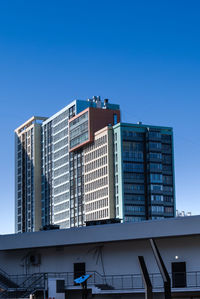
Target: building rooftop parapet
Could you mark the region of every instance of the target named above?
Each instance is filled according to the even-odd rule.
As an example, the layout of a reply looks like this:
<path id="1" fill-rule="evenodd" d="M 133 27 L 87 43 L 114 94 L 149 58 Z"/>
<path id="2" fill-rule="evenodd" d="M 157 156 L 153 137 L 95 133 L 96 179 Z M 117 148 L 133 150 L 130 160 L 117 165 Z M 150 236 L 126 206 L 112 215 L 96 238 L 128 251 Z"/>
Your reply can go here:
<path id="1" fill-rule="evenodd" d="M 107 224 L 103 225 L 57 230 L 42 231 L 19 234 L 3 235 L 0 236 L 0 251 L 5 250 L 22 249 L 29 248 L 48 247 L 65 246 L 112 242 L 129 241 L 153 238 L 162 238 L 195 235 L 200 235 L 200 216 L 192 216 L 190 217 L 181 217 L 168 219 L 145 221 L 134 223 Z"/>
<path id="2" fill-rule="evenodd" d="M 32 116 L 31 118 L 26 121 L 26 122 L 21 125 L 16 129 L 15 130 L 16 133 L 19 134 L 23 131 L 27 129 L 30 126 L 35 123 L 38 123 L 39 120 L 39 124 L 42 120 L 42 122 L 46 120 L 48 118 L 46 117 L 36 116 Z"/>
<path id="3" fill-rule="evenodd" d="M 121 127 L 128 127 L 143 128 L 159 129 L 169 130 L 167 131 L 173 131 L 173 128 L 171 127 L 164 126 L 160 126 L 148 125 L 140 123 L 132 124 L 134 123 L 126 123 L 120 122 L 113 126 L 114 128 Z"/>

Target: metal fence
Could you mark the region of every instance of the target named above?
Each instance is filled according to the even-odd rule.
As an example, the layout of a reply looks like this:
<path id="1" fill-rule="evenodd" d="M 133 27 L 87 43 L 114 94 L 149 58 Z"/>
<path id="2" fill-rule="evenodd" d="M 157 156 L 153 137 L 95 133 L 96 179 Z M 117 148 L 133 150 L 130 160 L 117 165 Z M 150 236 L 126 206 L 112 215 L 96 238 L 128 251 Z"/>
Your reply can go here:
<path id="1" fill-rule="evenodd" d="M 92 286 L 105 285 L 109 286 L 114 289 L 118 290 L 131 289 L 143 289 L 144 287 L 142 276 L 139 274 L 114 275 L 102 275 L 95 271 L 89 271 L 85 274 L 92 274 L 91 278 L 89 278 L 88 282 L 88 286 Z M 195 271 L 193 272 L 187 272 L 185 278 L 186 284 L 186 288 L 200 288 L 200 271 Z M 65 284 L 67 288 L 74 286 L 74 272 L 67 272 L 65 273 L 48 273 L 47 276 L 50 277 L 61 278 L 65 280 Z M 157 273 L 153 273 L 155 274 L 150 274 L 150 279 L 152 283 L 153 289 L 158 289 L 163 288 L 163 282 L 161 274 Z M 177 273 L 173 276 L 170 274 L 171 281 L 173 287 L 173 281 L 176 277 L 176 275 L 184 275 L 184 273 Z"/>
<path id="2" fill-rule="evenodd" d="M 111 289 L 119 290 L 138 289 L 144 289 L 144 286 L 141 274 L 112 275 L 102 275 L 95 271 L 87 271 L 86 274 L 90 274 L 91 276 L 88 280 L 88 286 L 99 286 L 104 285 Z M 70 288 L 74 287 L 74 272 L 51 272 L 49 273 L 38 273 L 30 275 L 9 275 L 9 278 L 19 286 L 22 288 L 27 288 L 34 285 L 42 289 L 45 287 L 45 282 L 50 278 L 60 278 L 65 280 L 65 287 Z M 176 279 L 176 275 L 185 275 L 186 288 L 200 288 L 200 271 L 195 271 L 193 272 L 181 273 L 177 273 L 174 275 L 169 274 L 171 279 L 171 284 L 173 288 L 174 279 Z M 155 273 L 150 275 L 150 279 L 152 283 L 153 289 L 158 289 L 163 288 L 163 282 L 161 274 Z"/>

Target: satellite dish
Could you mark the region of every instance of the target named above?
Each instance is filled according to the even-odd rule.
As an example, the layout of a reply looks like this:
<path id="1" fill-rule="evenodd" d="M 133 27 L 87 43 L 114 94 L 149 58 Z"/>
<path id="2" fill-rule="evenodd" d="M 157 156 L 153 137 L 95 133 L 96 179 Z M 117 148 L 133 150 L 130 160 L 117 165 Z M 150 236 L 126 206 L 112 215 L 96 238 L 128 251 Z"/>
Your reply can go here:
<path id="1" fill-rule="evenodd" d="M 82 275 L 82 276 L 76 279 L 74 279 L 74 282 L 78 284 L 81 284 L 88 280 L 92 275 Z"/>

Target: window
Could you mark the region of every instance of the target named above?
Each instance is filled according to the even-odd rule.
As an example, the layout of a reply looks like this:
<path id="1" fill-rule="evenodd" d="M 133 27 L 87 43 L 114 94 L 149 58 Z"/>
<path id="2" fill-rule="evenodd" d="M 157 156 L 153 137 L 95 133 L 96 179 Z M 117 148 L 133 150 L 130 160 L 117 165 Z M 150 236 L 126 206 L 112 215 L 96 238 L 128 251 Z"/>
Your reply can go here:
<path id="1" fill-rule="evenodd" d="M 125 212 L 145 212 L 145 207 L 143 206 L 130 206 L 126 205 L 125 208 Z"/>
<path id="2" fill-rule="evenodd" d="M 126 151 L 124 152 L 123 153 L 123 158 L 124 160 L 135 161 L 141 161 L 142 163 L 143 159 L 143 152 L 139 151 L 137 152 L 129 151 L 131 152 Z"/>
<path id="3" fill-rule="evenodd" d="M 162 150 L 170 153 L 171 149 L 171 145 L 167 144 L 162 144 Z"/>
<path id="4" fill-rule="evenodd" d="M 142 173 L 126 173 L 125 171 L 124 176 L 125 181 L 130 182 L 131 180 L 134 181 L 139 181 L 144 182 L 144 174 Z"/>
<path id="5" fill-rule="evenodd" d="M 150 160 L 158 160 L 156 159 L 161 160 L 162 158 L 162 154 L 160 153 L 149 153 L 148 156 Z"/>
<path id="6" fill-rule="evenodd" d="M 161 138 L 161 133 L 159 132 L 154 131 L 150 131 L 149 134 L 149 138 L 153 138 L 151 139 L 157 138 L 155 139 Z"/>
<path id="7" fill-rule="evenodd" d="M 68 134 L 68 131 L 65 129 L 61 131 L 60 132 L 53 136 L 53 139 L 54 143 L 63 138 Z"/>
<path id="8" fill-rule="evenodd" d="M 89 136 L 88 138 L 88 128 L 87 131 L 83 133 L 75 138 L 71 140 L 70 141 L 70 148 L 72 148 L 79 145 L 80 144 L 88 140 Z"/>
<path id="9" fill-rule="evenodd" d="M 142 172 L 144 171 L 144 167 L 142 163 L 140 164 L 141 163 L 136 164 L 138 163 L 124 163 L 123 166 L 123 170 L 129 172 L 134 172 L 134 171 L 138 172 Z"/>
<path id="10" fill-rule="evenodd" d="M 153 191 L 163 191 L 163 186 L 161 185 L 155 185 L 151 184 L 150 186 L 150 190 Z"/>
<path id="11" fill-rule="evenodd" d="M 65 111 L 59 115 L 55 118 L 53 120 L 53 125 L 55 125 L 60 122 L 64 119 L 68 117 L 68 111 Z M 51 122 L 48 124 L 51 125 Z M 45 127 L 46 129 L 46 124 Z"/>
<path id="12" fill-rule="evenodd" d="M 164 201 L 169 202 L 173 202 L 173 197 L 169 196 L 164 196 Z"/>
<path id="13" fill-rule="evenodd" d="M 129 184 L 125 184 L 124 186 L 124 190 L 125 192 L 134 191 L 144 191 L 144 185 L 142 184 L 143 185 Z"/>
<path id="14" fill-rule="evenodd" d="M 163 155 L 163 163 L 170 164 L 172 163 L 172 159 L 171 155 Z"/>
<path id="15" fill-rule="evenodd" d="M 117 114 L 114 114 L 113 117 L 113 122 L 115 126 L 117 123 Z"/>
<path id="16" fill-rule="evenodd" d="M 172 177 L 173 176 L 163 176 L 163 183 L 165 184 L 172 185 L 173 182 Z"/>
<path id="17" fill-rule="evenodd" d="M 150 174 L 150 179 L 151 183 L 162 183 L 163 182 L 163 178 L 162 174 Z"/>
<path id="18" fill-rule="evenodd" d="M 125 151 L 130 152 L 130 151 L 134 152 L 132 151 L 136 152 L 138 151 L 143 152 L 143 143 L 141 142 L 124 141 L 123 144 L 123 152 L 127 152 Z"/>
<path id="19" fill-rule="evenodd" d="M 173 213 L 174 209 L 173 207 L 165 207 L 165 213 Z"/>
<path id="20" fill-rule="evenodd" d="M 163 200 L 163 196 L 161 195 L 151 195 L 151 201 L 158 201 L 162 202 Z"/>
<path id="21" fill-rule="evenodd" d="M 69 211 L 65 211 L 67 212 L 64 212 L 54 215 L 54 221 L 57 222 L 64 219 L 69 217 Z"/>
<path id="22" fill-rule="evenodd" d="M 161 148 L 161 143 L 157 142 L 149 142 L 149 149 L 152 150 L 160 150 Z"/>
<path id="23" fill-rule="evenodd" d="M 139 222 L 145 220 L 145 217 L 140 217 L 130 216 L 126 216 L 125 218 L 125 222 Z"/>
<path id="24" fill-rule="evenodd" d="M 162 169 L 162 164 L 156 163 L 150 163 L 148 166 L 148 167 L 150 170 L 151 171 L 161 171 Z"/>
<path id="25" fill-rule="evenodd" d="M 74 115 L 75 117 L 75 105 L 69 108 L 69 119 L 73 117 Z"/>
<path id="26" fill-rule="evenodd" d="M 119 199 L 117 195 L 116 197 L 116 205 L 120 204 L 119 203 Z"/>
<path id="27" fill-rule="evenodd" d="M 162 136 L 162 140 L 167 142 L 171 142 L 171 135 L 163 134 Z"/>
<path id="28" fill-rule="evenodd" d="M 127 131 L 123 131 L 122 133 L 123 137 L 126 137 L 127 135 Z"/>
<path id="29" fill-rule="evenodd" d="M 172 172 L 172 166 L 170 165 L 163 165 L 163 171 L 166 172 Z"/>
<path id="30" fill-rule="evenodd" d="M 124 197 L 126 202 L 139 201 L 145 201 L 145 199 L 144 195 L 140 195 L 130 194 L 125 194 L 125 196 Z"/>
<path id="31" fill-rule="evenodd" d="M 60 204 L 56 206 L 54 206 L 54 213 L 60 212 L 69 208 L 69 202 L 65 203 L 67 202 Z"/>
<path id="32" fill-rule="evenodd" d="M 164 211 L 164 207 L 162 206 L 152 206 L 151 209 L 152 212 L 161 213 L 165 212 Z"/>
<path id="33" fill-rule="evenodd" d="M 173 187 L 171 186 L 163 186 L 163 191 L 166 192 L 171 192 L 169 193 L 173 192 Z"/>

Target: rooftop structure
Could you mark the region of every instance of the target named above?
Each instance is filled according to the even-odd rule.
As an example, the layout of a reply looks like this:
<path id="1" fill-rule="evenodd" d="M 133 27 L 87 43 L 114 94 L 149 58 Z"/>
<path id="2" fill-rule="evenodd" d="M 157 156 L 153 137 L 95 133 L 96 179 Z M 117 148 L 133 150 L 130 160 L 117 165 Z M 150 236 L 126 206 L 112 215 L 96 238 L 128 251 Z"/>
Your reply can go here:
<path id="1" fill-rule="evenodd" d="M 198 257 L 198 249 L 200 245 L 199 232 L 200 216 L 193 216 L 169 219 L 144 221 L 139 223 L 125 223 L 74 228 L 60 230 L 44 231 L 0 236 L 0 261 L 1 265 L 0 274 L 0 297 L 7 298 L 12 297 L 16 298 L 27 297 L 34 293 L 37 298 L 48 296 L 58 298 L 70 297 L 76 299 L 81 298 L 81 287 L 74 284 L 74 279 L 83 275 L 89 275 L 88 283 L 89 295 L 97 299 L 106 299 L 120 296 L 122 299 L 135 298 L 133 299 L 144 298 L 145 291 L 140 264 L 138 257 L 143 257 L 152 287 L 153 296 L 159 299 L 164 297 L 164 281 L 161 268 L 158 267 L 158 261 L 155 257 L 152 242 L 156 245 L 164 264 L 170 281 L 172 297 L 190 299 L 191 297 L 198 298 L 200 294 L 200 263 Z M 58 284 L 57 280 L 62 280 Z M 56 297 L 58 292 L 60 297 Z"/>

